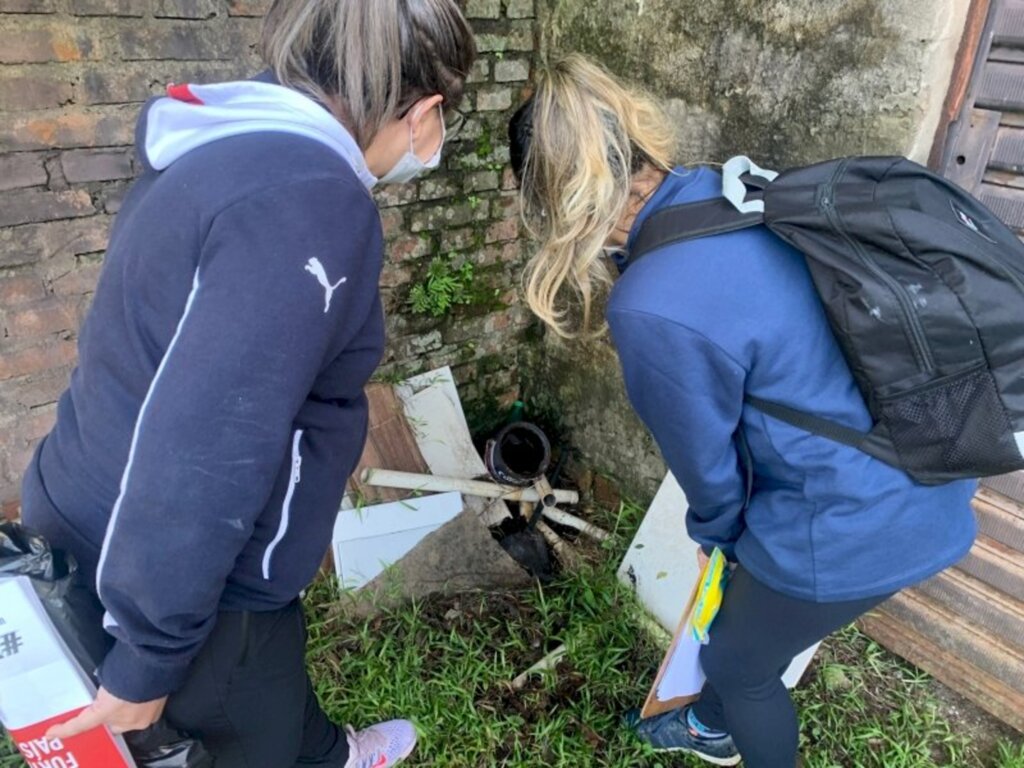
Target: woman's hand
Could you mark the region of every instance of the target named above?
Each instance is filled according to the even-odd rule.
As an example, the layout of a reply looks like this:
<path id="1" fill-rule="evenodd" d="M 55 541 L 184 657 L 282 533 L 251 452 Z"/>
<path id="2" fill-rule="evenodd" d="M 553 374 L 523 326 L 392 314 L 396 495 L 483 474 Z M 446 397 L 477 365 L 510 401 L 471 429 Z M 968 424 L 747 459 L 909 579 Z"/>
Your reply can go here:
<path id="1" fill-rule="evenodd" d="M 112 695 L 101 687 L 94 703 L 68 722 L 53 727 L 46 734 L 44 738 L 65 740 L 100 726 L 106 726 L 114 734 L 118 734 L 146 729 L 161 717 L 167 700 L 166 697 L 149 702 L 135 703 L 124 701 Z"/>
<path id="2" fill-rule="evenodd" d="M 697 560 L 700 574 L 703 573 L 708 563 L 710 558 L 704 551 L 702 547 L 698 547 L 697 552 Z"/>

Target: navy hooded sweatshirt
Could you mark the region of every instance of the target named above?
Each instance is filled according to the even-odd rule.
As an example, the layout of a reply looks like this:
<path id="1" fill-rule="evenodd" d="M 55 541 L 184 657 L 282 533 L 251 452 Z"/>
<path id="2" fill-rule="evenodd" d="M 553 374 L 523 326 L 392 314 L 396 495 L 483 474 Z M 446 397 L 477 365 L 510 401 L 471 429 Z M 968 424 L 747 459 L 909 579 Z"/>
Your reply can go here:
<path id="1" fill-rule="evenodd" d="M 970 500 L 977 483 L 968 480 L 932 488 L 915 484 L 905 473 L 852 448 L 815 436 L 744 405 L 745 394 L 803 409 L 865 432 L 871 428 L 871 417 L 832 332 L 802 255 L 762 227 L 729 234 L 667 246 L 628 265 L 614 289 L 606 312 L 634 408 L 650 430 L 688 498 L 687 526 L 691 537 L 706 548 L 718 546 L 770 589 L 798 598 L 822 603 L 889 594 L 934 574 L 964 557 L 976 534 Z M 721 196 L 721 176 L 707 167 L 688 172 L 680 168 L 668 176 L 638 216 L 632 237 L 650 214 L 666 206 Z M 752 497 L 746 506 L 746 476 L 738 434 L 742 431 L 750 447 L 754 480 Z"/>
<path id="2" fill-rule="evenodd" d="M 56 426 L 39 448 L 23 485 L 24 520 L 76 555 L 95 582 L 106 613 L 104 625 L 116 642 L 100 669 L 101 682 L 112 694 L 130 701 L 154 700 L 177 689 L 221 610 L 272 610 L 293 602 L 314 576 L 327 548 L 344 486 L 362 451 L 368 422 L 364 386 L 382 356 L 384 333 L 378 282 L 383 250 L 380 219 L 367 187 L 374 181 L 352 136 L 316 102 L 271 82 L 247 82 L 171 89 L 172 96 L 148 103 L 138 126 L 138 156 L 145 166 L 118 214 L 91 310 L 79 338 L 79 362 L 59 406 Z"/>

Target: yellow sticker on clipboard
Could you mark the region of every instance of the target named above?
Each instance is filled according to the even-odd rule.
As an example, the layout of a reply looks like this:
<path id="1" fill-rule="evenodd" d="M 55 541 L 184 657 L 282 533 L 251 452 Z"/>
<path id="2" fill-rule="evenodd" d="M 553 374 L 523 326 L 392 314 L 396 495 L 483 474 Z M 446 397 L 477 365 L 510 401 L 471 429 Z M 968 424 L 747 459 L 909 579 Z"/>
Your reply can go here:
<path id="1" fill-rule="evenodd" d="M 730 572 L 726 558 L 720 549 L 715 548 L 701 575 L 700 585 L 689 620 L 689 627 L 694 639 L 701 644 L 707 644 L 709 640 L 709 630 L 721 606 Z"/>

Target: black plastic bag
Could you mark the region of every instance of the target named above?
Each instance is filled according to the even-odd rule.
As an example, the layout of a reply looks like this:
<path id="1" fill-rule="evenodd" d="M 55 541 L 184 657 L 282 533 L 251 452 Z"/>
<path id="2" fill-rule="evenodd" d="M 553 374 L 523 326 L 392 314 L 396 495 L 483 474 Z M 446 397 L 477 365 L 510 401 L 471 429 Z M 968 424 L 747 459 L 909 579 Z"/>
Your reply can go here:
<path id="1" fill-rule="evenodd" d="M 53 550 L 45 539 L 17 523 L 2 521 L 0 525 L 0 576 L 24 576 L 29 578 L 49 617 L 69 649 L 83 669 L 95 679 L 98 666 L 109 648 L 110 639 L 102 629 L 101 612 L 95 606 L 95 599 L 77 577 L 77 565 L 73 557 L 59 550 Z M 146 730 L 125 734 L 124 738 L 138 768 L 212 768 L 215 762 L 199 741 L 177 731 L 161 720 Z"/>

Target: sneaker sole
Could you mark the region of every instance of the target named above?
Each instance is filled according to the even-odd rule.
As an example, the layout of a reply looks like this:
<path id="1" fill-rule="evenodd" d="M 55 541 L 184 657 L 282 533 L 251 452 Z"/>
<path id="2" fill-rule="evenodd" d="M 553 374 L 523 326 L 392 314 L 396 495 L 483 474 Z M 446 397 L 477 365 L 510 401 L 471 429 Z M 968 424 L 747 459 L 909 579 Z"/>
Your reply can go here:
<path id="1" fill-rule="evenodd" d="M 656 749 L 655 751 L 659 753 L 683 753 L 690 754 L 704 761 L 714 765 L 723 766 L 737 766 L 742 760 L 741 756 L 737 756 L 726 758 L 719 758 L 711 756 L 686 748 L 669 748 L 667 749 Z"/>

